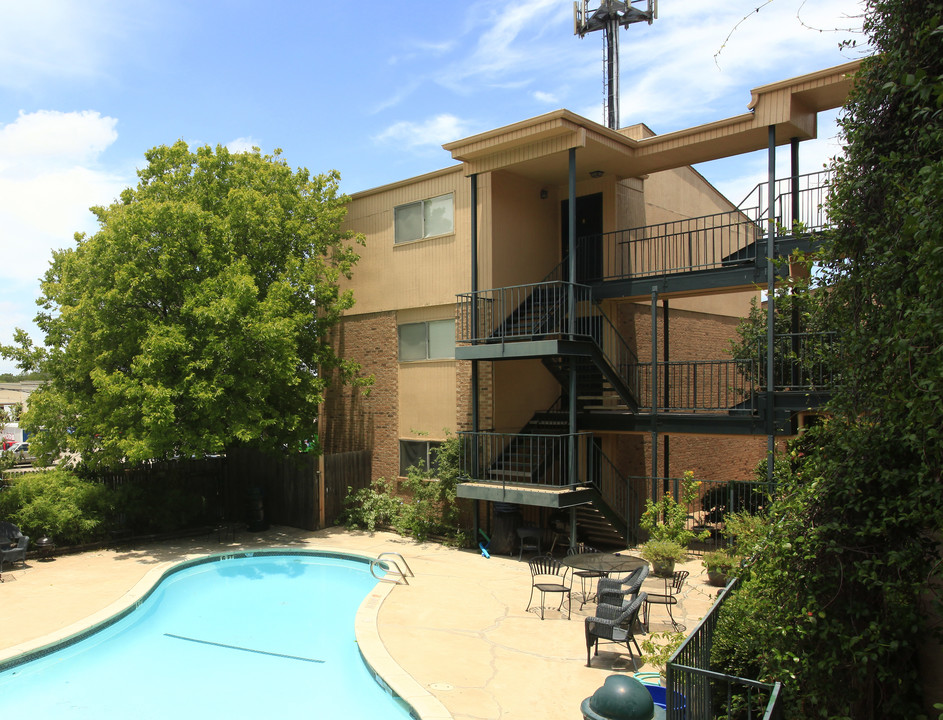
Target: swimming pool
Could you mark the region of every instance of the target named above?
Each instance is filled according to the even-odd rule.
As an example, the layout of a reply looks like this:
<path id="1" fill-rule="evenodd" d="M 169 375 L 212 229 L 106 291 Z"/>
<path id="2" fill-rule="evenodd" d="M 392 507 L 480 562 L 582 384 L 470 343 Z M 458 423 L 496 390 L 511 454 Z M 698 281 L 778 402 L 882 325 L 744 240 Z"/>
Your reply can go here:
<path id="1" fill-rule="evenodd" d="M 0 707 L 8 717 L 91 718 L 301 717 L 388 718 L 398 720 L 411 717 L 404 703 L 381 686 L 361 656 L 353 630 L 357 609 L 377 583 L 364 557 L 304 552 L 258 552 L 200 558 L 174 567 L 130 613 L 69 644 L 50 647 L 31 660 L 0 672 Z"/>

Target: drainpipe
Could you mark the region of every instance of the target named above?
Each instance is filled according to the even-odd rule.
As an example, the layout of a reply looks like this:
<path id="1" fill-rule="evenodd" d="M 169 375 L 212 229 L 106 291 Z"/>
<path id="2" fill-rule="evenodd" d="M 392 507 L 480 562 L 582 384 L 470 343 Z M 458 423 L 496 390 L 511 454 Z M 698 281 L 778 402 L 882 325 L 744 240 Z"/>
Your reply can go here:
<path id="1" fill-rule="evenodd" d="M 774 410 L 775 406 L 774 395 L 775 376 L 774 371 L 774 333 L 775 254 L 776 221 L 774 204 L 775 200 L 776 147 L 775 126 L 771 125 L 768 132 L 768 222 L 767 245 L 767 273 L 768 279 L 767 296 L 767 410 L 768 449 L 767 460 L 767 481 L 771 486 L 773 479 L 775 444 Z"/>

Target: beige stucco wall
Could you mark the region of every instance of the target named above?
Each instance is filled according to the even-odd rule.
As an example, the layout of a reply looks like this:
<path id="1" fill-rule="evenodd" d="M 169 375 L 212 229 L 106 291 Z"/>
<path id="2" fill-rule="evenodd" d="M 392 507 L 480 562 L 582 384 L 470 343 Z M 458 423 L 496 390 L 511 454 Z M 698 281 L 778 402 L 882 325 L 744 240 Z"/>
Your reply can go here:
<path id="1" fill-rule="evenodd" d="M 444 440 L 448 432 L 454 434 L 456 418 L 456 360 L 430 360 L 399 364 L 399 413 L 398 432 L 400 438 L 410 439 Z"/>
<path id="2" fill-rule="evenodd" d="M 357 248 L 361 259 L 355 267 L 351 281 L 342 281 L 342 287 L 353 289 L 356 305 L 352 313 L 359 314 L 428 306 L 454 302 L 456 293 L 468 290 L 470 279 L 470 182 L 462 175 L 460 166 L 364 193 L 355 194 L 350 202 L 344 228 L 365 235 L 365 245 Z M 454 196 L 454 232 L 447 234 L 399 244 L 394 243 L 394 207 L 450 193 Z"/>
<path id="3" fill-rule="evenodd" d="M 493 239 L 491 284 L 481 289 L 540 282 L 560 261 L 558 238 L 559 213 L 556 193 L 548 190 L 546 199 L 541 197 L 542 186 L 528 179 L 505 172 L 491 173 L 492 206 L 491 229 Z"/>
<path id="4" fill-rule="evenodd" d="M 538 411 L 548 408 L 561 393 L 561 386 L 539 360 L 507 360 L 495 363 L 493 368 L 494 388 L 494 408 L 495 430 L 499 432 L 517 432 Z"/>

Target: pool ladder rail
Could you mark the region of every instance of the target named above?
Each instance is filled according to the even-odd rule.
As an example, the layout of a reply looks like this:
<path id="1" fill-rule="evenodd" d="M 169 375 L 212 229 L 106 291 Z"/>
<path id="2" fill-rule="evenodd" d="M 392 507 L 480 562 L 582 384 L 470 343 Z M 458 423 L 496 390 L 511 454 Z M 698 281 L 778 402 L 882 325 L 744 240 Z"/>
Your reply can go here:
<path id="1" fill-rule="evenodd" d="M 387 551 L 379 554 L 376 559 L 371 560 L 370 569 L 373 576 L 379 580 L 401 584 L 410 585 L 406 576 L 415 577 L 413 572 L 401 554 L 397 552 Z M 386 572 L 383 576 L 378 576 L 373 568 L 379 567 Z M 383 559 L 386 555 L 394 559 Z M 400 562 L 405 569 L 405 573 L 400 566 Z"/>

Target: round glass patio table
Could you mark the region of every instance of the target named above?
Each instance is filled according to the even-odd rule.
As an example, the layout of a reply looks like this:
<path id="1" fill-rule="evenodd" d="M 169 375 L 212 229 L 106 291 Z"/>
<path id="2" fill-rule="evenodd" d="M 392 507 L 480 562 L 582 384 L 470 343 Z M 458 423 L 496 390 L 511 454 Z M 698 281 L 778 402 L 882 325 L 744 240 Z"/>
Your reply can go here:
<path id="1" fill-rule="evenodd" d="M 564 557 L 561 561 L 563 565 L 579 570 L 585 570 L 612 573 L 626 573 L 631 572 L 642 566 L 646 566 L 650 563 L 640 557 L 626 554 L 612 553 L 597 553 L 576 554 Z"/>

